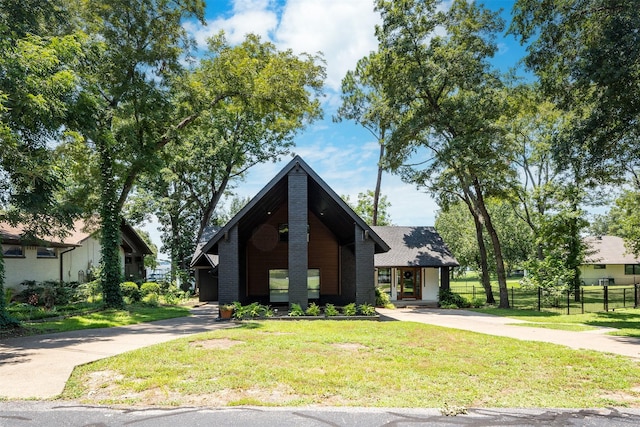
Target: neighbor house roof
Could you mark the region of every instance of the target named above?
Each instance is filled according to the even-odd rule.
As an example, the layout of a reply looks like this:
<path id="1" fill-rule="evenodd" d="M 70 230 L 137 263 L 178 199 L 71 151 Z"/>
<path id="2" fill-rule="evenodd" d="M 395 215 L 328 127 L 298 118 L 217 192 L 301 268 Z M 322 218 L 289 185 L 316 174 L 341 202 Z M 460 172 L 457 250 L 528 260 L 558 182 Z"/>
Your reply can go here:
<path id="1" fill-rule="evenodd" d="M 13 226 L 5 222 L 0 222 L 0 235 L 3 243 L 10 244 L 20 244 L 29 243 L 41 245 L 45 245 L 55 247 L 75 247 L 80 246 L 82 241 L 89 237 L 95 230 L 88 228 L 83 220 L 76 220 L 73 224 L 72 228 L 64 231 L 64 237 L 57 236 L 55 232 L 50 235 L 39 235 L 35 236 L 36 240 L 27 242 L 25 239 L 26 227 L 22 224 L 18 224 Z"/>
<path id="2" fill-rule="evenodd" d="M 36 240 L 30 241 L 25 240 L 26 227 L 21 224 L 13 226 L 5 222 L 0 222 L 0 235 L 2 243 L 9 244 L 29 244 L 56 247 L 76 247 L 81 246 L 83 241 L 87 239 L 97 231 L 98 227 L 95 223 L 80 219 L 75 221 L 70 229 L 65 230 L 63 237 L 52 235 L 36 235 Z M 151 250 L 132 227 L 123 221 L 121 225 L 122 239 L 122 246 L 130 252 L 135 251 L 145 254 L 152 254 Z"/>
<path id="3" fill-rule="evenodd" d="M 329 227 L 342 246 L 353 243 L 354 235 L 354 223 L 366 231 L 375 244 L 375 253 L 386 252 L 389 247 L 337 194 L 297 155 L 240 211 L 202 247 L 202 253 L 217 253 L 217 243 L 224 237 L 227 232 L 237 225 L 242 240 L 248 240 L 252 232 L 256 227 L 265 222 L 270 214 L 287 201 L 288 193 L 288 173 L 295 168 L 300 168 L 306 172 L 308 177 L 308 209 Z"/>
<path id="4" fill-rule="evenodd" d="M 615 236 L 603 236 L 595 237 L 591 236 L 583 239 L 587 246 L 587 254 L 585 258 L 585 264 L 640 264 L 640 259 L 635 256 L 626 249 L 623 238 Z"/>
<path id="5" fill-rule="evenodd" d="M 408 266 L 431 267 L 459 266 L 458 263 L 434 227 L 420 226 L 373 226 L 372 228 L 381 238 L 387 242 L 391 249 L 385 253 L 376 254 L 374 262 L 376 267 L 391 267 Z"/>

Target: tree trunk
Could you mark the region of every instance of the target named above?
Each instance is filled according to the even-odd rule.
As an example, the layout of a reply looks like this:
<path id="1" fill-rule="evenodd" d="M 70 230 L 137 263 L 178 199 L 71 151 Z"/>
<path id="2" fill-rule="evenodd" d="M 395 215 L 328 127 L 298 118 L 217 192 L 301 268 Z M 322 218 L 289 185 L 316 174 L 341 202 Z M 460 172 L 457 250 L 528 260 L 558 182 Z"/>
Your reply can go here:
<path id="1" fill-rule="evenodd" d="M 492 223 L 491 218 L 486 208 L 479 181 L 476 176 L 474 179 L 474 186 L 476 193 L 476 205 L 481 215 L 485 227 L 490 236 L 493 246 L 496 264 L 496 270 L 498 278 L 500 299 L 499 308 L 510 308 L 509 298 L 506 280 L 506 276 L 500 242 L 497 232 Z"/>
<path id="2" fill-rule="evenodd" d="M 381 133 L 380 144 L 380 149 L 377 175 L 376 184 L 374 192 L 373 208 L 372 223 L 373 227 L 377 225 L 378 217 L 378 210 L 381 187 L 382 171 L 383 173 L 382 163 L 384 156 L 385 149 L 384 140 L 384 128 Z"/>
<path id="3" fill-rule="evenodd" d="M 99 156 L 101 180 L 101 193 L 100 208 L 102 265 L 101 280 L 105 307 L 123 309 L 124 303 L 120 288 L 121 274 L 119 249 L 121 240 L 120 231 L 121 217 L 117 202 L 117 197 L 114 180 L 113 162 L 110 153 L 110 136 L 100 135 L 100 140 L 96 142 L 99 152 Z"/>
<path id="4" fill-rule="evenodd" d="M 495 300 L 491 286 L 488 263 L 488 258 L 486 246 L 484 242 L 483 231 L 483 226 L 475 212 L 472 214 L 474 221 L 480 256 L 481 276 L 481 283 L 485 291 L 487 300 L 487 304 L 495 304 Z"/>
<path id="5" fill-rule="evenodd" d="M 483 226 L 477 212 L 476 212 L 472 203 L 468 198 L 462 198 L 469 210 L 474 221 L 476 232 L 476 236 L 480 257 L 480 275 L 481 283 L 485 291 L 487 300 L 487 304 L 495 304 L 495 299 L 491 287 L 487 251 L 483 235 Z"/>

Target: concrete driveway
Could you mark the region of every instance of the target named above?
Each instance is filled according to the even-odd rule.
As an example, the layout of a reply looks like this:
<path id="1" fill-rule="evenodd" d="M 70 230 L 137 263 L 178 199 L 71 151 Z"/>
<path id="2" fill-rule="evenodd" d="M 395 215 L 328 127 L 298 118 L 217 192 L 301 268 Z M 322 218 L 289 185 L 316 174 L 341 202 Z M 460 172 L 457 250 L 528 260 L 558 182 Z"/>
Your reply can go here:
<path id="1" fill-rule="evenodd" d="M 406 308 L 402 309 L 377 309 L 381 316 L 388 320 L 410 321 L 440 326 L 529 341 L 538 341 L 562 345 L 575 349 L 585 349 L 617 354 L 640 359 L 640 339 L 635 338 L 606 335 L 610 330 L 606 328 L 590 331 L 578 332 L 558 330 L 534 327 L 518 326 L 512 325 L 516 323 L 529 323 L 524 321 L 464 310 L 433 309 L 423 308 Z"/>
<path id="2" fill-rule="evenodd" d="M 144 347 L 168 341 L 190 334 L 204 332 L 223 327 L 229 327 L 229 323 L 215 321 L 218 312 L 217 305 L 203 305 L 192 310 L 192 316 L 113 328 L 91 329 L 52 334 L 7 339 L 0 341 L 0 398 L 53 398 L 62 392 L 67 381 L 76 366 Z"/>

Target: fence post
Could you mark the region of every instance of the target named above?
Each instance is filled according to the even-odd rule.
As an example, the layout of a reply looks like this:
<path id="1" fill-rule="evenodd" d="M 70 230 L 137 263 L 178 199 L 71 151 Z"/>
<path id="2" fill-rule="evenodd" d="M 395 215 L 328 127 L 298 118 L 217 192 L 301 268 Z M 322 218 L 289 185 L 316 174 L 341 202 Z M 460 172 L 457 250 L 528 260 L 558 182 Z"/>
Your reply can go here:
<path id="1" fill-rule="evenodd" d="M 567 313 L 569 316 L 570 312 L 570 294 L 571 294 L 570 290 L 567 290 Z"/>
<path id="2" fill-rule="evenodd" d="M 541 289 L 542 288 L 538 287 L 538 311 L 541 311 Z"/>
<path id="3" fill-rule="evenodd" d="M 603 290 L 604 308 L 605 312 L 608 312 L 608 286 L 604 285 L 603 286 Z"/>
<path id="4" fill-rule="evenodd" d="M 580 289 L 581 297 L 581 314 L 584 314 L 584 288 L 581 287 Z"/>

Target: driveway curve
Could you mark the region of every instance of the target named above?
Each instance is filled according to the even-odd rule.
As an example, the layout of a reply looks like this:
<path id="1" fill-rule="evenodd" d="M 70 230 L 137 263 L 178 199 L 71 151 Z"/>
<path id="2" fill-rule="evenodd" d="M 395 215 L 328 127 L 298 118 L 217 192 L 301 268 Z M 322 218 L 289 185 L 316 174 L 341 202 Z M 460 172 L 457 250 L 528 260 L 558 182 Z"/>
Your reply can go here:
<path id="1" fill-rule="evenodd" d="M 90 329 L 51 334 L 6 339 L 0 341 L 0 398 L 18 399 L 39 398 L 53 398 L 61 393 L 74 368 L 80 365 L 140 348 L 172 340 L 190 334 L 205 332 L 232 325 L 224 322 L 216 322 L 217 314 L 217 305 L 204 305 L 193 309 L 191 316 L 112 328 Z"/>
<path id="2" fill-rule="evenodd" d="M 508 337 L 528 341 L 537 341 L 563 345 L 575 349 L 584 349 L 617 354 L 629 357 L 640 359 L 640 339 L 636 338 L 606 335 L 609 329 L 601 329 L 590 331 L 579 332 L 513 325 L 517 323 L 530 323 L 525 321 L 465 310 L 436 309 L 420 308 L 406 308 L 402 309 L 377 309 L 382 319 L 389 320 L 410 321 L 476 332 L 491 335 Z"/>

